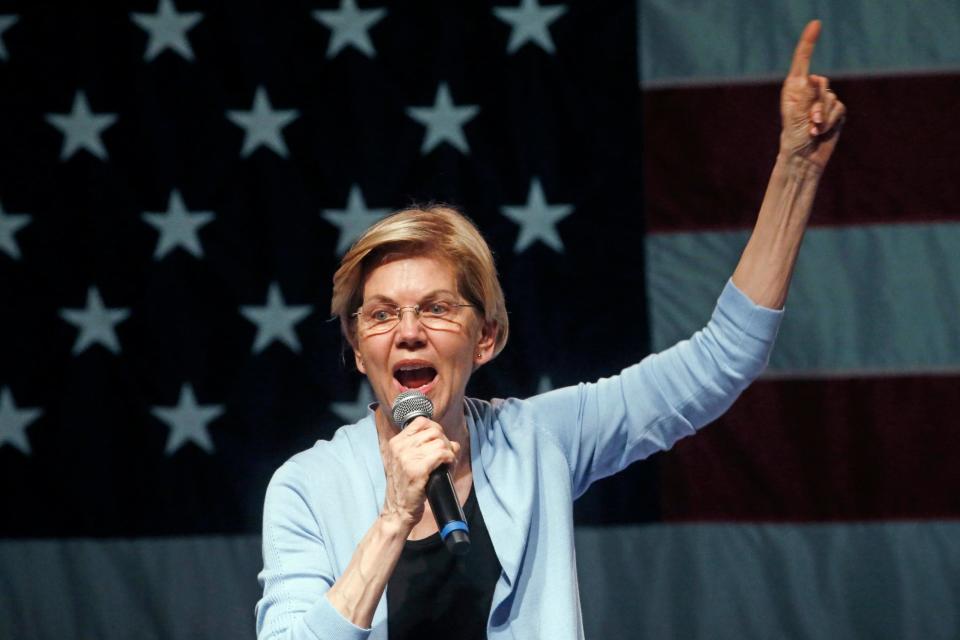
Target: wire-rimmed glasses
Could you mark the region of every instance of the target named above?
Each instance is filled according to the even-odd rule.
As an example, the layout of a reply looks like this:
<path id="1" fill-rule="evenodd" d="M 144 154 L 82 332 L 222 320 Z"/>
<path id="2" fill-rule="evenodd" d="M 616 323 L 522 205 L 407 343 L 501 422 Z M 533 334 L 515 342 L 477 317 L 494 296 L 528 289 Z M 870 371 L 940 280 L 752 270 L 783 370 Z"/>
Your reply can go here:
<path id="1" fill-rule="evenodd" d="M 373 302 L 363 305 L 352 315 L 358 320 L 358 328 L 363 336 L 376 335 L 388 332 L 400 323 L 404 311 L 411 310 L 422 325 L 430 329 L 452 331 L 458 330 L 462 326 L 463 314 L 462 310 L 475 305 L 442 299 L 437 299 L 414 305 L 399 305 L 387 302 Z"/>

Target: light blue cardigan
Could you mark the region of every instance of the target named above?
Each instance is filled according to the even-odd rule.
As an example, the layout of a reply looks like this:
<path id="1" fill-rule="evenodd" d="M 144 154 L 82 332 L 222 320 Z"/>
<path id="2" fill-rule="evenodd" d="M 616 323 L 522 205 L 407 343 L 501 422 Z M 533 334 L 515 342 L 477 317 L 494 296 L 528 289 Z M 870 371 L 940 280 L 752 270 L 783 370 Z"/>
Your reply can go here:
<path id="1" fill-rule="evenodd" d="M 476 496 L 502 569 L 493 597 L 487 629 L 489 638 L 549 638 L 556 640 L 583 638 L 574 548 L 573 503 L 595 481 L 665 448 L 721 415 L 766 366 L 783 312 L 756 306 L 728 280 L 708 325 L 691 338 L 599 382 L 558 389 L 526 400 L 465 400 L 465 412 L 471 439 L 471 462 Z M 372 411 L 358 423 L 340 428 L 332 438 L 292 457 L 276 471 L 267 489 L 263 521 L 263 569 L 258 578 L 265 591 L 256 606 L 257 639 L 387 639 L 386 594 L 381 598 L 370 629 L 359 628 L 342 617 L 323 595 L 346 568 L 358 543 L 377 518 L 385 497 L 385 478 Z"/>

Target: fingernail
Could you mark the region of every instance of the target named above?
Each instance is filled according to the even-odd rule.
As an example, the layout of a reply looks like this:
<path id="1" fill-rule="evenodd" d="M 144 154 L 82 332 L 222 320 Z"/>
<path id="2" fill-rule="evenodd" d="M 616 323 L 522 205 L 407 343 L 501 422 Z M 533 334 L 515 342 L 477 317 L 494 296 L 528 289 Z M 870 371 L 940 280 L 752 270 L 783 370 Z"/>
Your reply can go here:
<path id="1" fill-rule="evenodd" d="M 810 130 L 811 135 L 817 135 L 819 130 L 818 131 L 818 127 L 814 126 L 812 126 Z"/>

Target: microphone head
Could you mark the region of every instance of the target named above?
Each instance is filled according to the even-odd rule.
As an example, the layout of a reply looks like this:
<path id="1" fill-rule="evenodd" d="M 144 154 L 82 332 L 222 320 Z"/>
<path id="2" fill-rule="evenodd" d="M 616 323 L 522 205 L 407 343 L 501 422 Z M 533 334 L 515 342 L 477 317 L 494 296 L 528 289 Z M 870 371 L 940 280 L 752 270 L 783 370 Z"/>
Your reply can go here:
<path id="1" fill-rule="evenodd" d="M 409 390 L 401 393 L 396 397 L 391 412 L 394 423 L 402 429 L 406 427 L 408 423 L 417 417 L 423 416 L 428 418 L 432 418 L 434 409 L 432 401 L 421 392 L 417 390 Z"/>

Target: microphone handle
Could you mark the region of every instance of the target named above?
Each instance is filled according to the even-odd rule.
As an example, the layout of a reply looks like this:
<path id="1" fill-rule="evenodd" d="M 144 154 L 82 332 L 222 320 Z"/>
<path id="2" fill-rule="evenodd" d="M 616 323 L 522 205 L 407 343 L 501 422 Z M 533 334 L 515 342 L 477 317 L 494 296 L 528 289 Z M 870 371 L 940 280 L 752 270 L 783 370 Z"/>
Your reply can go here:
<path id="1" fill-rule="evenodd" d="M 447 465 L 442 465 L 430 473 L 428 480 L 426 490 L 428 500 L 436 520 L 441 536 L 448 550 L 455 555 L 465 555 L 470 549 L 470 538 L 465 516 L 459 502 L 452 479 L 449 473 Z"/>

